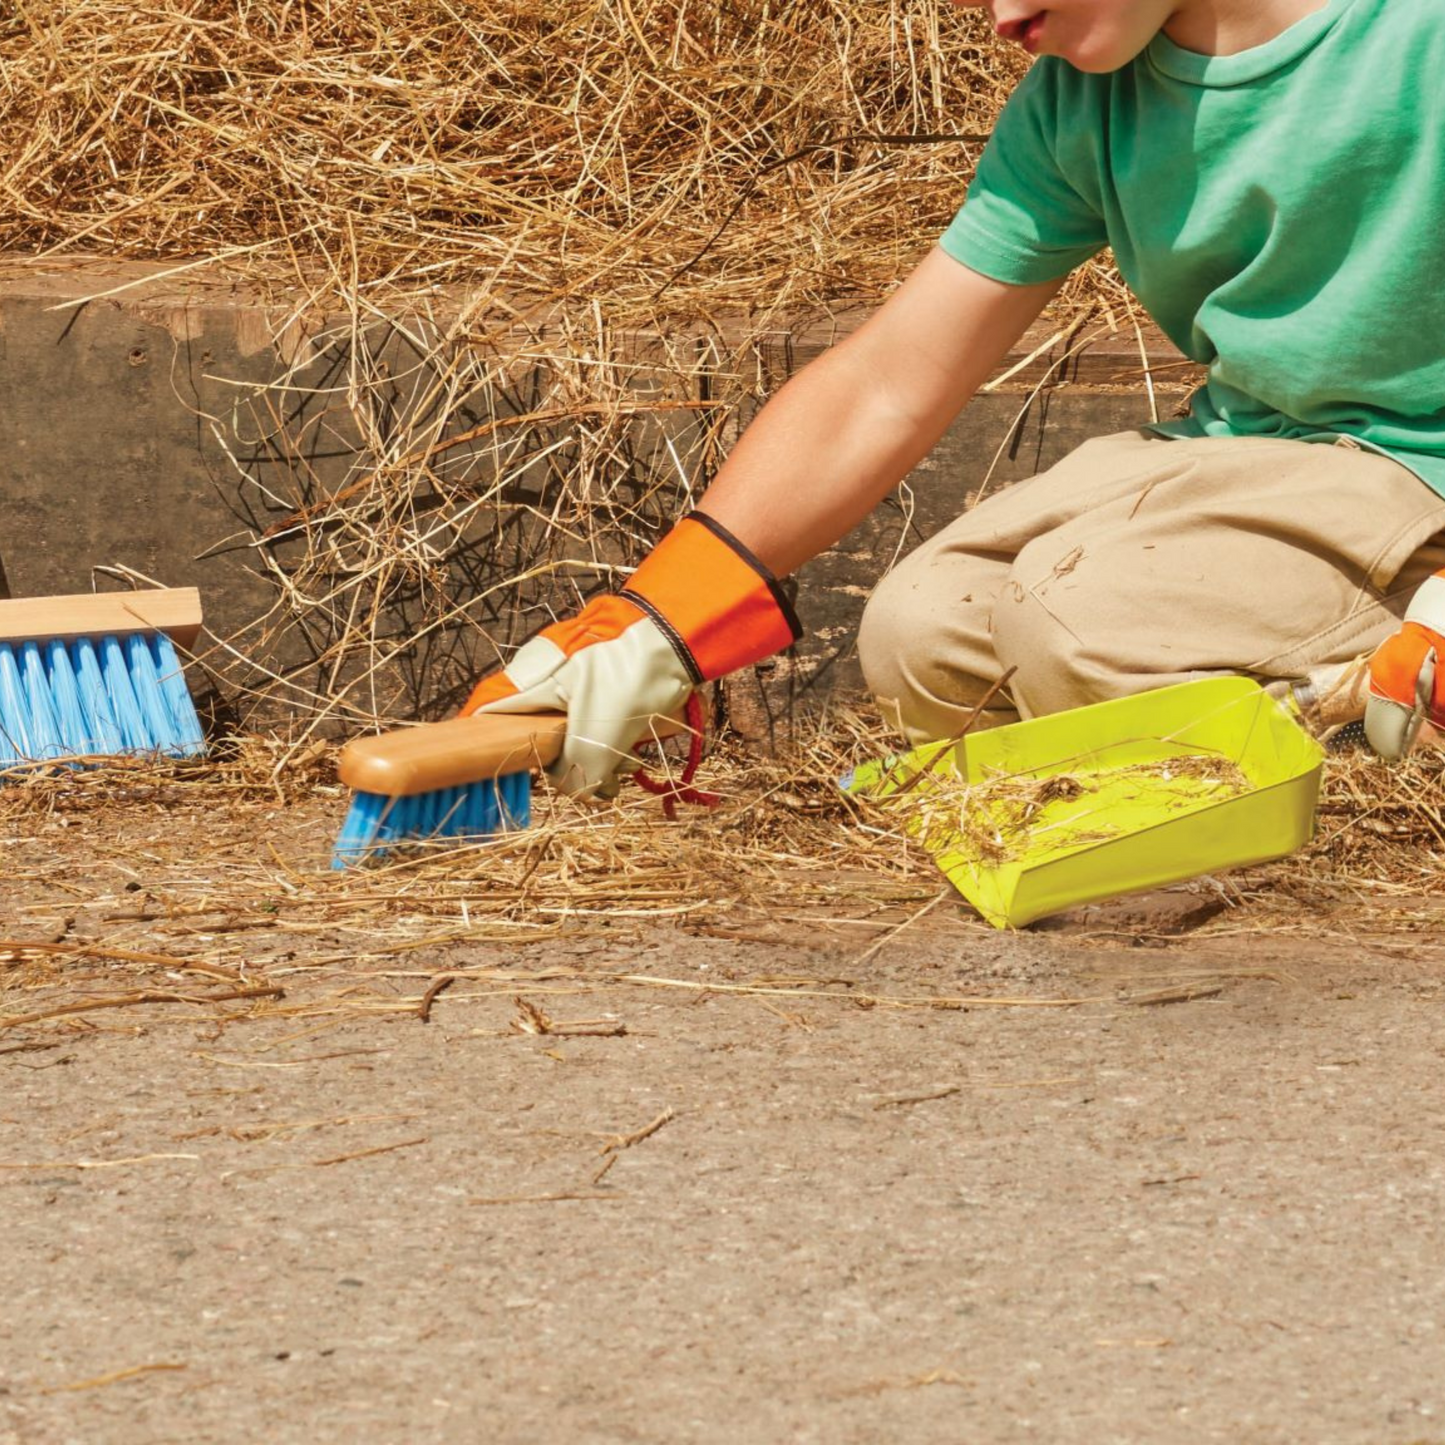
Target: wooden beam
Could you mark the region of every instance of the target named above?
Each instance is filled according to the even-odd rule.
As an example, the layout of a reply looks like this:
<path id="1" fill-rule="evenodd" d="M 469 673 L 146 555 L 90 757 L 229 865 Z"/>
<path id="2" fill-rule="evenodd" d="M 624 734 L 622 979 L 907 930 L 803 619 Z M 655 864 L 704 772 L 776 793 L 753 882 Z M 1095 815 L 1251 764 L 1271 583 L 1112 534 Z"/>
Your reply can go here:
<path id="1" fill-rule="evenodd" d="M 78 638 L 141 632 L 164 632 L 182 649 L 191 649 L 202 624 L 202 607 L 198 588 L 188 587 L 0 600 L 0 641 L 11 643 L 57 639 L 71 641 Z"/>

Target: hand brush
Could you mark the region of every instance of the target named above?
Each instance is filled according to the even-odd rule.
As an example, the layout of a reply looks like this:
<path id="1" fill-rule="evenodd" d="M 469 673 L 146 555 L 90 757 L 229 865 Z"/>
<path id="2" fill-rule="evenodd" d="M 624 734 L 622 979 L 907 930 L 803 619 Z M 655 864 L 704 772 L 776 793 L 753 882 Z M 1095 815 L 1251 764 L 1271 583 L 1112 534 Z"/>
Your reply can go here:
<path id="1" fill-rule="evenodd" d="M 477 837 L 526 827 L 530 823 L 531 772 L 548 766 L 560 755 L 568 723 L 563 713 L 529 714 L 478 713 L 350 741 L 338 759 L 338 775 L 355 793 L 333 852 L 332 867 L 339 870 L 364 861 L 403 843 L 432 839 Z M 657 718 L 651 735 L 660 739 L 686 729 L 676 718 Z"/>
<path id="2" fill-rule="evenodd" d="M 202 623 L 199 595 L 194 587 L 0 600 L 0 773 L 24 764 L 66 760 L 78 765 L 117 755 L 191 756 L 205 752 L 205 740 L 174 643 L 190 646 Z"/>

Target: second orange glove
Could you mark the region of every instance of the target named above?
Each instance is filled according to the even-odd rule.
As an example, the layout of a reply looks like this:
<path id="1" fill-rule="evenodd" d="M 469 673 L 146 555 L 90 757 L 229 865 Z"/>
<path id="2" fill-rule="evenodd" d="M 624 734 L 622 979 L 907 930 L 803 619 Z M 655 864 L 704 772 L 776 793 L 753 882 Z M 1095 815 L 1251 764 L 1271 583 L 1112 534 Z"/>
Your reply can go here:
<path id="1" fill-rule="evenodd" d="M 1366 735 L 1373 749 L 1385 759 L 1396 760 L 1408 754 L 1426 720 L 1437 728 L 1445 727 L 1445 668 L 1440 665 L 1445 655 L 1445 570 L 1428 577 L 1412 598 L 1400 630 L 1383 643 L 1369 659 L 1370 693 L 1365 720 Z"/>

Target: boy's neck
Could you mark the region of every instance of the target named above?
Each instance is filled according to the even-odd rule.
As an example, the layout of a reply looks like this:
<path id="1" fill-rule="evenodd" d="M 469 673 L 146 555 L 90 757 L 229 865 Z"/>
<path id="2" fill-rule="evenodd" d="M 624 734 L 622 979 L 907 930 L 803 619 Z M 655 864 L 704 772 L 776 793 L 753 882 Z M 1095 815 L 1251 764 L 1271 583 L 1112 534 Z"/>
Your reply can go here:
<path id="1" fill-rule="evenodd" d="M 1326 6 L 1330 0 L 1183 0 L 1164 27 L 1164 34 L 1181 48 L 1207 55 L 1230 55 L 1264 44 L 1294 24 Z"/>

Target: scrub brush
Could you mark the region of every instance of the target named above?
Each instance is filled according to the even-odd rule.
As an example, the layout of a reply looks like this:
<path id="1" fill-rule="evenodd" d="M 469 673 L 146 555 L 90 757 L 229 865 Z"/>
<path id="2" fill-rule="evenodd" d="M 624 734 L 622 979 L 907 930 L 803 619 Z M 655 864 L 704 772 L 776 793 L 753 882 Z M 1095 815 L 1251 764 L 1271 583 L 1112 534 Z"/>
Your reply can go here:
<path id="1" fill-rule="evenodd" d="M 564 713 L 511 714 L 477 713 L 353 740 L 342 749 L 337 774 L 355 792 L 333 852 L 332 868 L 340 870 L 375 857 L 401 844 L 431 839 L 476 837 L 523 828 L 531 822 L 531 772 L 545 768 L 560 755 L 568 722 Z M 658 718 L 651 734 L 656 739 L 691 730 L 691 753 L 677 785 L 643 779 L 650 791 L 662 791 L 670 817 L 673 796 L 692 801 L 713 801 L 686 786 L 701 754 L 702 730 L 673 718 Z"/>
<path id="2" fill-rule="evenodd" d="M 201 628 L 200 596 L 194 587 L 0 600 L 0 772 L 60 760 L 78 766 L 110 757 L 143 755 L 196 756 L 206 751 L 202 727 L 188 691 L 176 645 L 188 648 Z"/>

